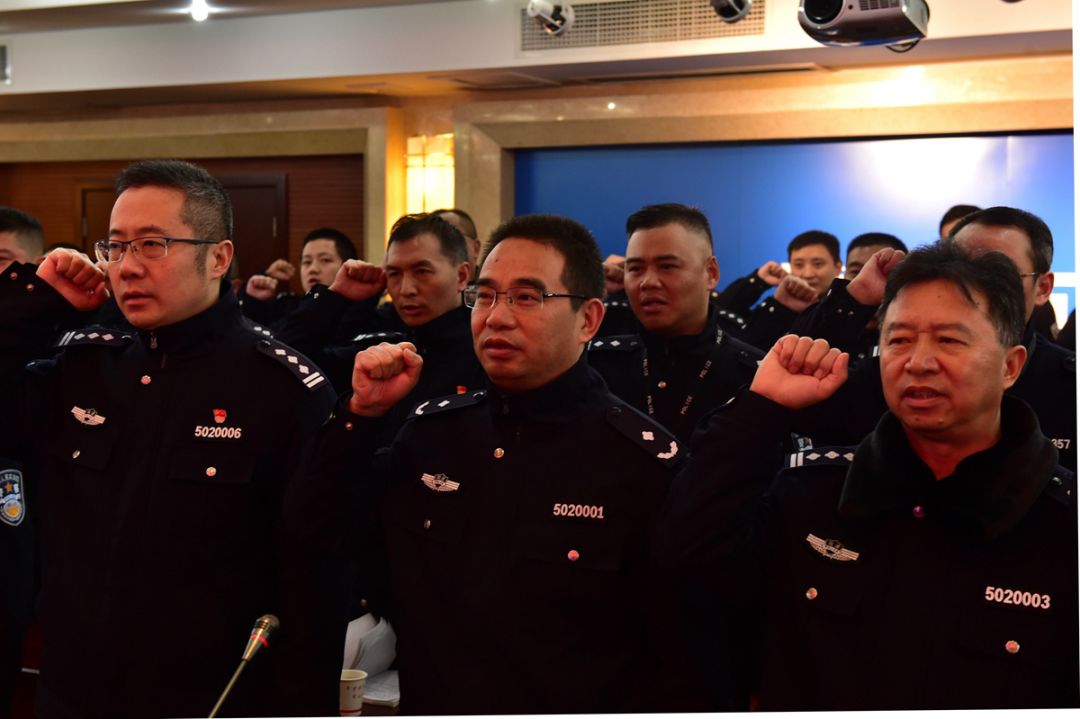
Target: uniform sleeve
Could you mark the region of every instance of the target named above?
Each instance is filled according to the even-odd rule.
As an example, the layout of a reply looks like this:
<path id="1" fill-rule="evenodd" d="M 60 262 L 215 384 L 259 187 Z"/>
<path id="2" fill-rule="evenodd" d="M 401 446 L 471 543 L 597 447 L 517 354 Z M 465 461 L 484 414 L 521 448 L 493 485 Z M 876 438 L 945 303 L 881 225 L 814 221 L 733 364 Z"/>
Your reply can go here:
<path id="1" fill-rule="evenodd" d="M 35 265 L 14 263 L 0 275 L 0 455 L 17 457 L 20 436 L 33 437 L 33 419 L 47 401 L 42 384 L 43 376 L 53 363 L 44 361 L 33 373 L 23 371 L 29 361 L 51 356 L 57 322 L 79 315 L 51 286 L 37 276 Z M 32 395 L 33 405 L 28 404 Z"/>
<path id="2" fill-rule="evenodd" d="M 290 478 L 284 496 L 284 514 L 277 547 L 280 596 L 280 627 L 277 646 L 272 649 L 274 682 L 274 714 L 294 716 L 336 715 L 338 708 L 338 687 L 344 647 L 344 640 L 352 598 L 351 583 L 354 570 L 348 559 L 329 551 L 313 542 L 304 522 L 294 522 L 292 505 L 302 497 L 302 485 L 307 479 L 306 465 L 321 426 L 331 414 L 334 401 L 333 392 L 324 385 L 321 391 L 308 395 L 295 411 L 290 444 L 284 453 L 289 466 L 281 468 Z M 318 517 L 300 517 L 316 521 Z"/>
<path id="3" fill-rule="evenodd" d="M 762 519 L 762 496 L 778 470 L 782 456 L 783 429 L 787 424 L 788 410 L 748 390 L 740 390 L 732 402 L 714 412 L 701 423 L 691 439 L 690 458 L 673 483 L 663 510 L 657 532 L 656 553 L 660 560 L 683 581 L 698 587 L 714 589 L 739 588 L 738 599 L 745 602 L 760 590 L 761 559 L 766 552 L 767 528 Z"/>
<path id="4" fill-rule="evenodd" d="M 779 338 L 788 333 L 798 314 L 770 297 L 757 306 L 750 316 L 746 327 L 738 337 L 744 341 L 764 351 L 768 351 Z"/>
<path id="5" fill-rule="evenodd" d="M 825 339 L 832 346 L 853 354 L 859 350 L 863 331 L 876 312 L 877 305 L 864 305 L 855 300 L 847 291 L 848 280 L 838 279 L 833 280 L 830 290 L 823 300 L 809 308 L 797 317 L 791 326 L 791 332 L 799 335 Z"/>
<path id="6" fill-rule="evenodd" d="M 769 289 L 769 285 L 758 277 L 756 269 L 747 276 L 737 279 L 726 287 L 714 300 L 714 304 L 733 313 L 745 317 L 750 315 L 751 308 L 764 292 Z"/>

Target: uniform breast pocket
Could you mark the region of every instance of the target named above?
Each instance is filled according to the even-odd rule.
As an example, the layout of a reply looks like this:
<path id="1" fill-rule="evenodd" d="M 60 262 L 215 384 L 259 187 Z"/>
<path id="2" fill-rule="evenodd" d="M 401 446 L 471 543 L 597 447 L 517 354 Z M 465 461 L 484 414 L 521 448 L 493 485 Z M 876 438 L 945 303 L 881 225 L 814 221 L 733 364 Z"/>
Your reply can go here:
<path id="1" fill-rule="evenodd" d="M 190 447 L 181 449 L 175 453 L 170 470 L 170 478 L 175 481 L 194 483 L 206 487 L 219 487 L 233 485 L 242 485 L 250 483 L 254 472 L 255 458 L 253 449 L 244 447 L 214 447 L 193 443 Z"/>
<path id="2" fill-rule="evenodd" d="M 620 523 L 610 519 L 600 523 L 583 520 L 565 519 L 525 523 L 522 527 L 521 539 L 523 556 L 530 560 L 574 571 L 589 571 L 612 572 L 620 570 L 624 557 L 625 538 Z"/>
<path id="3" fill-rule="evenodd" d="M 192 444 L 176 448 L 171 454 L 169 466 L 160 491 L 154 492 L 147 510 L 154 520 L 153 524 L 173 540 L 170 544 L 181 548 L 189 555 L 197 550 L 212 556 L 215 552 L 230 551 L 267 538 L 281 514 L 279 493 L 272 490 L 271 484 L 260 488 L 254 481 L 255 457 L 251 451 L 244 451 L 239 447 L 210 447 Z"/>
<path id="4" fill-rule="evenodd" d="M 445 545 L 456 545 L 462 541 L 468 523 L 467 508 L 464 502 L 464 497 L 450 494 L 436 494 L 423 491 L 393 491 L 388 494 L 385 505 L 387 518 L 397 527 L 414 537 Z"/>
<path id="5" fill-rule="evenodd" d="M 71 468 L 76 476 L 84 472 L 95 474 L 105 469 L 111 460 L 117 440 L 117 434 L 112 427 L 74 425 L 62 427 L 51 439 L 48 444 L 48 452 L 63 465 Z"/>

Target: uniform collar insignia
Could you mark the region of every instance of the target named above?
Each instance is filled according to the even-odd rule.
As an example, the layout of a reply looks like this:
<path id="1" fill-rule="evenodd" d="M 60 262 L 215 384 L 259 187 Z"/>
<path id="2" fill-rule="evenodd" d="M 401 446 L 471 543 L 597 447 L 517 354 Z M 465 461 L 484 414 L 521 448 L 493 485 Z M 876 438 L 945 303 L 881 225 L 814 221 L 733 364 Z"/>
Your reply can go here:
<path id="1" fill-rule="evenodd" d="M 846 548 L 838 540 L 832 539 L 822 539 L 811 533 L 806 536 L 806 541 L 816 552 L 829 559 L 842 562 L 857 561 L 861 553 Z"/>
<path id="2" fill-rule="evenodd" d="M 82 409 L 77 406 L 73 406 L 71 410 L 72 415 L 82 424 L 90 426 L 97 426 L 101 425 L 106 421 L 106 417 L 97 413 L 96 409 Z"/>

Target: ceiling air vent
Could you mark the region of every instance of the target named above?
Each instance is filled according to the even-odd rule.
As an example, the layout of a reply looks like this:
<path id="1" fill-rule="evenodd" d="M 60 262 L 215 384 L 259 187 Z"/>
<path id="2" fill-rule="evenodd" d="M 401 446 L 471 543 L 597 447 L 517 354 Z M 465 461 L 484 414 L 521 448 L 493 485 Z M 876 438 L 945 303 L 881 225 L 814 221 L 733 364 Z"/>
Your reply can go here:
<path id="1" fill-rule="evenodd" d="M 764 34 L 765 0 L 754 0 L 749 13 L 742 21 L 732 24 L 722 22 L 707 0 L 617 0 L 608 2 L 571 2 L 575 12 L 574 25 L 562 35 L 556 36 L 547 33 L 529 17 L 523 8 L 520 12 L 520 27 L 521 49 L 525 51 L 682 41 Z M 889 0 L 871 0 L 885 2 Z"/>

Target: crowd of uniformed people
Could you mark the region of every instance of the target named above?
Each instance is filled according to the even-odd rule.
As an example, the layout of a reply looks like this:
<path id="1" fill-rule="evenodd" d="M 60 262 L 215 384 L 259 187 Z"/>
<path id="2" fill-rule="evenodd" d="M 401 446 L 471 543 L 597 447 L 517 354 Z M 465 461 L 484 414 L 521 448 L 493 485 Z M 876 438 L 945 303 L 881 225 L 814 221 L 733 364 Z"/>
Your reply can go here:
<path id="1" fill-rule="evenodd" d="M 402 714 L 472 714 L 1075 707 L 1079 704 L 1074 317 L 1059 331 L 1049 301 L 1054 286 L 1052 233 L 1040 218 L 1019 208 L 956 206 L 944 215 L 939 239 L 910 250 L 899 238 L 875 230 L 852 239 L 844 263 L 836 236 L 811 229 L 791 239 L 786 262 L 770 261 L 722 288 L 710 222 L 700 210 L 676 203 L 646 205 L 626 219 L 626 254 L 603 259 L 590 232 L 568 217 L 532 214 L 508 219 L 482 242 L 472 219 L 460 208 L 401 217 L 393 226 L 381 264 L 360 260 L 350 238 L 332 227 L 309 232 L 297 266 L 285 257 L 245 281 L 233 277 L 232 215 L 227 193 L 207 171 L 183 161 L 141 161 L 120 173 L 108 234 L 87 254 L 66 247 L 44 252 L 43 228 L 23 211 L 0 207 L 0 546 L 6 570 L 0 619 L 0 715 L 11 704 L 27 623 L 40 626 L 41 658 L 33 711 L 42 718 L 206 716 L 231 675 L 255 617 L 273 612 L 281 627 L 223 703 L 221 716 L 336 716 L 346 623 L 366 611 L 388 619 L 396 631 Z M 298 272 L 304 293 L 286 291 Z"/>

